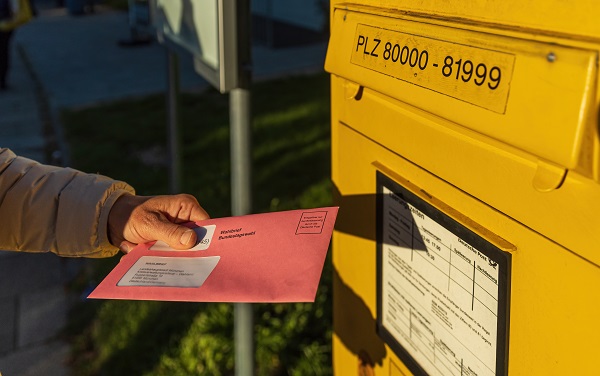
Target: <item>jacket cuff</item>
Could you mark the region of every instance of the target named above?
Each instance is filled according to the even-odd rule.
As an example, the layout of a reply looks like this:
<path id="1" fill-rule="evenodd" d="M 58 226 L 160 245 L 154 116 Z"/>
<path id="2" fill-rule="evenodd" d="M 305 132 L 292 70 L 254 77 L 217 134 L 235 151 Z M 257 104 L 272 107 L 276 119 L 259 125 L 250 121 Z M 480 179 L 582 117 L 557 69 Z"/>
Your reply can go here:
<path id="1" fill-rule="evenodd" d="M 108 221 L 110 212 L 115 202 L 124 195 L 129 194 L 135 194 L 132 191 L 124 189 L 115 189 L 108 197 L 101 208 L 98 223 L 98 232 L 97 236 L 98 242 L 98 257 L 110 257 L 117 253 L 119 249 L 110 243 L 110 240 L 108 234 Z"/>
<path id="2" fill-rule="evenodd" d="M 86 174 L 80 174 L 60 193 L 56 228 L 57 234 L 57 254 L 62 256 L 81 257 L 111 257 L 120 250 L 109 243 L 107 230 L 108 214 L 118 198 L 127 193 L 134 194 L 134 189 L 124 182 L 116 181 L 100 175 Z"/>

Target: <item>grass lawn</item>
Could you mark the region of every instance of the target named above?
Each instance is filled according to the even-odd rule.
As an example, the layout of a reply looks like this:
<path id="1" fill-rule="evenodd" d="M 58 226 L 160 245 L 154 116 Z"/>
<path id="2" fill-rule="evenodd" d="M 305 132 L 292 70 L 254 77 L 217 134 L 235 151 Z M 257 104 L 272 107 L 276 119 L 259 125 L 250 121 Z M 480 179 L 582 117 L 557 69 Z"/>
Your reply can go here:
<path id="1" fill-rule="evenodd" d="M 233 375 L 233 306 L 229 304 L 178 303 L 126 301 L 90 301 L 79 304 L 71 314 L 69 334 L 74 344 L 74 375 Z M 253 186 L 254 213 L 331 205 L 329 85 L 328 74 L 319 74 L 255 84 L 252 90 Z M 78 111 L 63 112 L 63 121 L 71 151 L 74 167 L 89 172 L 96 172 L 126 181 L 135 187 L 139 195 L 167 194 L 165 97 L 160 95 L 142 99 L 125 101 Z M 255 323 L 256 375 L 331 375 L 331 334 L 332 330 L 331 263 L 327 260 L 316 301 L 312 304 L 254 304 Z M 183 144 L 183 192 L 194 194 L 212 217 L 230 216 L 229 127 L 229 98 L 212 90 L 204 93 L 182 95 L 180 113 Z M 93 271 L 80 281 L 80 289 L 91 279 L 98 281 L 119 260 L 115 258 L 93 261 Z"/>

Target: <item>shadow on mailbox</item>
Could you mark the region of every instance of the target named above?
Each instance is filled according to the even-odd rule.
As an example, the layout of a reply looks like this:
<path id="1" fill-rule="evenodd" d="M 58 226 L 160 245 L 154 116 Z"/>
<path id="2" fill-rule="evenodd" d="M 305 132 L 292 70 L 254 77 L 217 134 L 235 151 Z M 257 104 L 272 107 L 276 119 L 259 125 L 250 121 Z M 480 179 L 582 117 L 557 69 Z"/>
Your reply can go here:
<path id="1" fill-rule="evenodd" d="M 413 215 L 417 215 L 401 202 L 393 207 L 386 207 L 385 221 L 377 221 L 377 208 L 382 211 L 383 194 L 347 195 L 342 195 L 338 188 L 334 186 L 334 201 L 340 208 L 335 227 L 336 231 L 369 240 L 379 244 L 383 247 L 392 246 L 396 252 L 428 252 L 421 231 L 414 223 Z M 386 355 L 386 349 L 383 341 L 377 333 L 377 320 L 373 316 L 369 307 L 359 295 L 354 292 L 351 286 L 344 282 L 337 269 L 334 269 L 334 306 L 339 307 L 345 307 L 352 312 L 348 313 L 336 310 L 334 314 L 334 329 L 336 334 L 348 349 L 365 362 L 365 349 L 369 349 L 368 362 L 372 364 L 381 364 Z M 364 252 L 373 252 L 373 257 L 377 257 L 378 247 L 368 248 Z M 385 242 L 383 238 L 384 228 L 377 228 L 385 226 Z"/>

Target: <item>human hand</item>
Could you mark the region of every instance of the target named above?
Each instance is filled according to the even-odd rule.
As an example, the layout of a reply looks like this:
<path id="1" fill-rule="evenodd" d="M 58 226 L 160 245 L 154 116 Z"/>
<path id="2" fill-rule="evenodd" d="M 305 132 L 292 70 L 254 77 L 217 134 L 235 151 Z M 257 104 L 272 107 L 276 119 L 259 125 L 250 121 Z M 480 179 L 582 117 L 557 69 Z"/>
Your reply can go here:
<path id="1" fill-rule="evenodd" d="M 156 240 L 162 240 L 174 249 L 190 249 L 196 244 L 196 232 L 180 224 L 187 222 L 207 219 L 210 217 L 193 196 L 185 194 L 166 196 L 152 196 L 148 197 L 126 194 L 117 199 L 109 214 L 108 223 L 108 233 L 111 243 L 121 249 L 126 254 L 138 244 Z"/>

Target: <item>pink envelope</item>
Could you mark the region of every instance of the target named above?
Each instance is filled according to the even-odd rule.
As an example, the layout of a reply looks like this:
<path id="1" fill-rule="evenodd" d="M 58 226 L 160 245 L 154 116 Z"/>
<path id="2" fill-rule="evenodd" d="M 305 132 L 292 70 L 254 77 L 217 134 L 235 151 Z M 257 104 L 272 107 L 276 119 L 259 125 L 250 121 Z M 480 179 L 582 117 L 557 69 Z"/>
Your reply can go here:
<path id="1" fill-rule="evenodd" d="M 198 244 L 190 250 L 182 251 L 171 250 L 165 243 L 156 242 L 139 245 L 121 260 L 118 264 L 87 298 L 110 299 L 215 302 L 314 302 L 317 289 L 338 211 L 337 206 L 305 210 L 297 210 L 212 219 L 189 225 L 198 233 Z"/>

